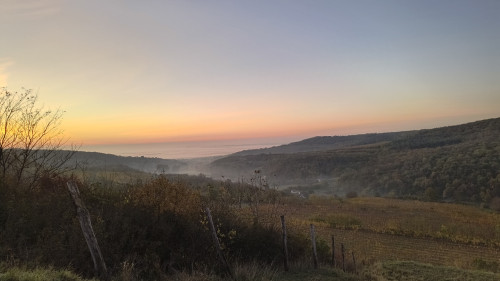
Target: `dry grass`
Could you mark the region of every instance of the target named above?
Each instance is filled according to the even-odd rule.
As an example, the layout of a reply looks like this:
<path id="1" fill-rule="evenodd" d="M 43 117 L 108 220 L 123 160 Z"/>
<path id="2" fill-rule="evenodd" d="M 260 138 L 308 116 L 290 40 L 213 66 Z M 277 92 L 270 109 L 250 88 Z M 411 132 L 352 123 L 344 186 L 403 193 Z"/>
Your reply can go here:
<path id="1" fill-rule="evenodd" d="M 340 243 L 344 243 L 350 260 L 351 254 L 354 251 L 358 264 L 370 264 L 376 261 L 396 260 L 411 260 L 439 265 L 457 266 L 466 269 L 484 269 L 492 271 L 500 271 L 500 214 L 473 206 L 380 198 L 363 198 L 341 199 L 322 197 L 314 197 L 306 201 L 287 205 L 287 226 L 308 234 L 310 223 L 315 224 L 318 239 L 330 244 L 332 234 L 336 241 L 336 252 L 340 254 Z M 480 264 L 493 265 L 481 268 Z"/>
<path id="2" fill-rule="evenodd" d="M 12 267 L 5 270 L 0 271 L 0 281 L 49 281 L 47 280 L 56 281 L 98 281 L 94 279 L 91 280 L 82 278 L 68 270 L 58 270 L 51 268 L 41 268 L 29 269 L 16 267 Z"/>
<path id="3" fill-rule="evenodd" d="M 391 262 L 379 263 L 375 264 L 366 269 L 361 275 L 361 280 L 386 281 L 397 281 L 401 280 L 410 281 L 491 281 L 500 280 L 500 275 L 488 272 L 474 271 L 461 270 L 457 268 L 440 266 L 436 266 L 413 262 L 389 261 Z"/>

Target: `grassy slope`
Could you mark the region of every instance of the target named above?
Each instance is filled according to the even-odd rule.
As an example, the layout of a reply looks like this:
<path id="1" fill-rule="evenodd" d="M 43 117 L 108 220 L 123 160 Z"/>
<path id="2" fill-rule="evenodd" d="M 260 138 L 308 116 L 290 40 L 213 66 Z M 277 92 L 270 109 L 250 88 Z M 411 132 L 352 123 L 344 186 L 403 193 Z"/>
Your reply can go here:
<path id="1" fill-rule="evenodd" d="M 344 199 L 319 196 L 303 200 L 292 198 L 274 213 L 285 214 L 287 226 L 291 232 L 309 235 L 310 224 L 315 224 L 319 246 L 324 258 L 319 262 L 330 263 L 331 236 L 334 235 L 335 239 L 337 261 L 339 261 L 340 243 L 344 244 L 349 257 L 354 251 L 358 264 L 369 264 L 391 260 L 410 260 L 438 265 L 451 266 L 467 269 L 483 269 L 500 273 L 500 213 L 468 205 L 381 198 L 360 198 Z M 260 221 L 275 224 L 276 229 L 280 227 L 279 217 L 266 217 L 266 212 L 272 215 L 272 206 L 262 205 Z M 242 209 L 237 212 L 240 217 L 251 221 L 251 215 L 248 209 Z"/>
<path id="2" fill-rule="evenodd" d="M 304 201 L 304 205 L 296 204 L 288 209 L 287 225 L 299 229 L 303 233 L 307 233 L 310 223 L 315 224 L 319 239 L 330 245 L 331 235 L 335 235 L 336 244 L 344 243 L 348 252 L 354 251 L 359 262 L 371 263 L 375 261 L 383 261 L 392 259 L 401 260 L 412 260 L 440 265 L 457 266 L 469 269 L 479 268 L 475 262 L 498 262 L 500 251 L 500 234 L 499 230 L 500 222 L 500 214 L 481 209 L 472 206 L 380 198 L 354 198 L 350 200 L 318 197 Z"/>
<path id="3" fill-rule="evenodd" d="M 408 261 L 393 261 L 391 262 L 379 263 L 367 269 L 363 274 L 361 280 L 394 281 L 404 280 L 409 281 L 491 281 L 500 280 L 500 275 L 489 272 L 463 270 L 451 267 L 436 266 Z"/>
<path id="4" fill-rule="evenodd" d="M 500 274 L 488 272 L 466 270 L 450 267 L 436 266 L 408 261 L 389 261 L 382 263 L 378 263 L 366 268 L 359 274 L 350 274 L 328 268 L 321 268 L 318 270 L 311 269 L 294 272 L 278 274 L 274 280 L 316 281 L 323 280 L 350 281 L 496 281 L 500 280 Z"/>
<path id="5" fill-rule="evenodd" d="M 348 281 L 397 281 L 401 280 L 412 281 L 489 281 L 500 280 L 500 275 L 488 272 L 463 270 L 450 267 L 436 266 L 413 262 L 391 261 L 390 262 L 378 263 L 366 268 L 359 275 L 344 273 L 341 271 L 325 267 L 315 270 L 311 268 L 305 268 L 293 269 L 289 272 L 285 272 L 258 267 L 254 265 L 239 267 L 236 271 L 236 280 L 282 281 L 286 280 L 295 281 L 316 281 L 325 280 Z M 17 268 L 12 268 L 0 274 L 0 281 L 92 281 L 90 280 L 81 278 L 69 271 L 65 270 L 43 269 L 26 270 Z M 174 276 L 171 276 L 172 280 L 185 281 L 200 281 L 204 280 L 221 281 L 232 280 L 229 278 L 224 278 L 213 275 L 202 274 L 198 273 L 192 274 L 180 273 Z M 117 276 L 112 280 L 122 280 L 122 276 Z M 130 276 L 127 276 L 126 280 L 138 280 Z"/>

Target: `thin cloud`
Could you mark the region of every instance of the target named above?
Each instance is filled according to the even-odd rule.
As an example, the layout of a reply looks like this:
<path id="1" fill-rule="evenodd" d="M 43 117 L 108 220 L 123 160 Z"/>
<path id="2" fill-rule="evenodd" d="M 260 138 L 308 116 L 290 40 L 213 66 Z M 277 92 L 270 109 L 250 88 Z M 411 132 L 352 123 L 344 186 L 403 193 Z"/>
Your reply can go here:
<path id="1" fill-rule="evenodd" d="M 10 20 L 15 19 L 21 19 L 25 20 L 30 19 L 37 19 L 53 15 L 57 13 L 61 10 L 61 0 L 30 0 L 26 1 L 10 0 L 4 0 L 0 6 L 0 17 L 4 19 Z"/>
<path id="2" fill-rule="evenodd" d="M 12 59 L 6 58 L 0 58 L 0 87 L 7 87 L 8 77 L 9 76 L 7 70 L 8 67 L 14 64 L 14 62 Z"/>

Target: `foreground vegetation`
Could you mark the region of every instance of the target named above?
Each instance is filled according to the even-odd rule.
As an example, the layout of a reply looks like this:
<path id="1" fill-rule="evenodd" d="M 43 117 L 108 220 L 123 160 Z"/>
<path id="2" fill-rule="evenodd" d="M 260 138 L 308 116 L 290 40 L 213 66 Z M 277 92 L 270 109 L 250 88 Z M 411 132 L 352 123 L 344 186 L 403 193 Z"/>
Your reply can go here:
<path id="1" fill-rule="evenodd" d="M 392 279 L 365 279 L 378 273 L 376 263 L 397 259 L 431 263 L 472 270 L 500 272 L 500 214 L 471 206 L 380 198 L 356 198 L 312 197 L 305 199 L 250 184 L 217 181 L 201 176 L 161 175 L 146 180 L 126 184 L 113 181 L 113 185 L 77 181 L 83 198 L 91 214 L 93 226 L 111 275 L 117 280 L 162 280 L 175 276 L 179 280 L 220 280 L 228 277 L 220 263 L 211 239 L 204 208 L 209 207 L 215 220 L 219 239 L 238 280 L 323 280 L 328 276 L 344 276 L 345 280 L 396 280 Z M 0 257 L 10 266 L 69 268 L 87 278 L 94 276 L 93 266 L 72 203 L 65 186 L 66 178 L 42 178 L 36 189 L 12 188 L 6 181 L 0 187 Z M 290 273 L 282 272 L 283 259 L 279 216 L 283 214 L 287 220 L 289 252 L 292 266 Z M 310 223 L 316 225 L 318 254 L 321 270 L 312 270 L 312 255 L 309 229 Z M 347 255 L 345 275 L 340 268 L 340 243 L 345 245 Z M 337 269 L 331 269 L 331 239 L 332 234 L 335 238 Z M 355 255 L 358 264 L 354 264 L 351 255 Z M 412 272 L 410 268 L 400 270 Z"/>
<path id="2" fill-rule="evenodd" d="M 219 264 L 203 209 L 210 207 L 224 252 L 232 262 L 247 262 L 256 261 L 270 265 L 281 260 L 281 245 L 279 232 L 268 225 L 257 222 L 249 224 L 233 214 L 238 205 L 247 205 L 259 201 L 277 202 L 278 198 L 275 192 L 261 192 L 246 185 L 231 187 L 222 182 L 220 186 L 190 186 L 185 182 L 169 180 L 166 176 L 159 176 L 143 183 L 109 186 L 79 183 L 80 191 L 91 214 L 94 230 L 111 273 L 120 275 L 125 269 L 137 278 L 145 280 L 157 280 L 174 273 L 185 271 L 205 271 L 223 274 L 225 269 Z M 29 266 L 53 266 L 58 268 L 73 267 L 75 271 L 88 277 L 93 275 L 93 266 L 75 214 L 74 207 L 68 195 L 65 184 L 68 178 L 42 178 L 35 189 L 15 187 L 4 181 L 0 189 L 0 256 L 13 264 L 25 264 Z M 290 230 L 289 237 L 291 261 L 301 259 L 308 248 L 307 240 L 303 235 Z"/>
<path id="3" fill-rule="evenodd" d="M 241 265 L 235 267 L 235 278 L 225 277 L 214 274 L 199 272 L 190 273 L 178 272 L 169 277 L 169 280 L 190 281 L 227 281 L 231 280 L 242 281 L 316 281 L 326 280 L 347 281 L 422 281 L 491 281 L 500 280 L 500 274 L 488 272 L 465 270 L 452 267 L 436 266 L 408 261 L 389 261 L 381 263 L 376 263 L 366 267 L 358 274 L 345 273 L 340 270 L 327 267 L 316 269 L 308 267 L 299 267 L 289 272 L 283 272 L 269 267 L 252 264 Z M 67 270 L 43 269 L 39 268 L 31 270 L 14 267 L 0 272 L 0 281 L 93 281 L 96 279 L 85 279 Z M 128 272 L 122 272 L 121 274 L 112 278 L 113 281 L 138 280 Z"/>

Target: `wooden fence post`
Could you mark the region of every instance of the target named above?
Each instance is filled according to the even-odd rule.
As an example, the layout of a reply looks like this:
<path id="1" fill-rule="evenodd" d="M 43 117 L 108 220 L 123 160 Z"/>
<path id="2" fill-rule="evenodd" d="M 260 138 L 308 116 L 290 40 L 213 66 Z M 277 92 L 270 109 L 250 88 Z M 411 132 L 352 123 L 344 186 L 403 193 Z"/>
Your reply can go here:
<path id="1" fill-rule="evenodd" d="M 331 237 L 332 245 L 331 243 L 332 247 L 332 265 L 335 269 L 336 265 L 335 254 L 335 239 L 333 234 Z"/>
<path id="2" fill-rule="evenodd" d="M 282 227 L 283 242 L 283 246 L 284 262 L 284 269 L 285 271 L 289 271 L 288 255 L 287 242 L 287 235 L 286 228 L 285 219 L 284 215 L 280 215 Z"/>
<path id="3" fill-rule="evenodd" d="M 234 275 L 229 265 L 222 252 L 222 251 L 215 227 L 213 221 L 209 208 L 207 207 L 205 211 L 207 215 L 209 222 L 215 247 L 217 251 L 218 256 L 221 262 L 226 269 L 231 278 L 234 280 Z"/>
<path id="4" fill-rule="evenodd" d="M 316 247 L 315 232 L 315 228 L 313 224 L 310 225 L 311 239 L 312 243 L 313 255 L 314 269 L 317 269 L 318 267 L 318 260 Z"/>
<path id="5" fill-rule="evenodd" d="M 343 243 L 341 243 L 341 247 L 342 261 L 342 268 L 345 273 L 345 248 Z"/>
<path id="6" fill-rule="evenodd" d="M 354 251 L 352 251 L 352 256 L 353 262 L 354 272 L 356 272 L 356 261 Z"/>
<path id="7" fill-rule="evenodd" d="M 80 193 L 78 188 L 76 184 L 71 181 L 67 183 L 68 190 L 73 200 L 82 231 L 91 255 L 94 264 L 94 268 L 95 272 L 98 277 L 106 280 L 109 279 L 107 268 L 105 263 L 101 252 L 92 226 L 89 212 L 85 206 L 83 201 L 80 197 Z"/>

